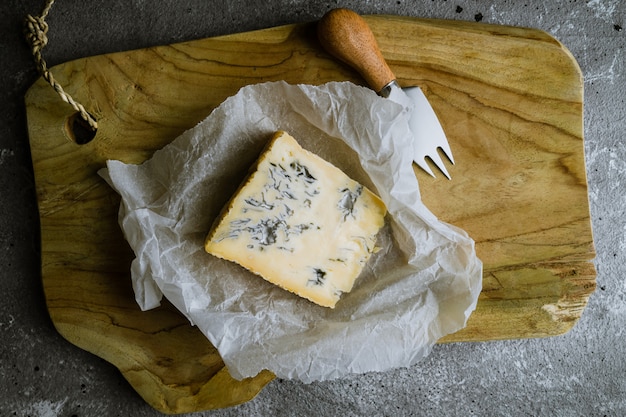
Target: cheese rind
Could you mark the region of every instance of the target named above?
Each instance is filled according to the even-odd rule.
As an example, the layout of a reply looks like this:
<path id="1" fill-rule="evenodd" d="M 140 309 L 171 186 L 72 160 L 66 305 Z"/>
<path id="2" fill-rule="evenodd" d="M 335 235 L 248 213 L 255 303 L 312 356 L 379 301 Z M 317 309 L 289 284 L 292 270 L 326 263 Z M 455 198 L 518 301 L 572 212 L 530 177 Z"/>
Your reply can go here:
<path id="1" fill-rule="evenodd" d="M 270 282 L 322 306 L 334 308 L 342 293 L 349 292 L 375 248 L 376 235 L 384 223 L 385 205 L 376 195 L 325 160 L 305 150 L 287 133 L 278 131 L 257 161 L 255 169 L 231 199 L 207 236 L 205 250 L 213 255 L 239 264 Z"/>

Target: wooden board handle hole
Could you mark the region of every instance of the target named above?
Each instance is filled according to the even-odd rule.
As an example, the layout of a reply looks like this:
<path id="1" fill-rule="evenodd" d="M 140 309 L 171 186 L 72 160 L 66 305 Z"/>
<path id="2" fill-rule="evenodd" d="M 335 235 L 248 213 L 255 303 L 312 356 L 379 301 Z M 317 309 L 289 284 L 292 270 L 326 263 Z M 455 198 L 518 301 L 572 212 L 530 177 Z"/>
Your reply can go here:
<path id="1" fill-rule="evenodd" d="M 83 145 L 92 141 L 97 133 L 97 129 L 93 129 L 85 119 L 81 116 L 80 112 L 76 112 L 67 118 L 66 125 L 66 131 L 69 138 L 78 145 Z M 93 115 L 89 115 L 94 119 Z"/>

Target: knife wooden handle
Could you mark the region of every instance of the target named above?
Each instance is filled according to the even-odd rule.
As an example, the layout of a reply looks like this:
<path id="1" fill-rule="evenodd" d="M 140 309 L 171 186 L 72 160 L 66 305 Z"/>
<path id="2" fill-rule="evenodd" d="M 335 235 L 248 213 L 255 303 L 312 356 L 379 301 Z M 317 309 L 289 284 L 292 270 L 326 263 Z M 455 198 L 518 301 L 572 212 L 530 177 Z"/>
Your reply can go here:
<path id="1" fill-rule="evenodd" d="M 317 27 L 318 37 L 323 46 L 329 53 L 357 70 L 375 92 L 379 92 L 388 84 L 395 80 L 395 76 L 387 64 L 379 48 L 373 33 L 367 23 L 361 16 L 349 9 L 338 8 L 327 12 L 319 21 Z"/>

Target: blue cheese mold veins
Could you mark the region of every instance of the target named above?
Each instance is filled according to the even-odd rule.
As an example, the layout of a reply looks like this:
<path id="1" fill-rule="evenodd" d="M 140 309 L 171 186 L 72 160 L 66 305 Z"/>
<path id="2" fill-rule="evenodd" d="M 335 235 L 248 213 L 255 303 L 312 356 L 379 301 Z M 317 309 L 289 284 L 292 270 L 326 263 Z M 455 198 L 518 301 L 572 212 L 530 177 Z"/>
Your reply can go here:
<path id="1" fill-rule="evenodd" d="M 270 282 L 320 305 L 333 308 L 343 293 L 349 292 L 375 248 L 376 235 L 384 223 L 386 208 L 380 199 L 365 187 L 351 179 L 338 168 L 300 147 L 296 140 L 285 132 L 279 131 L 274 136 L 257 161 L 256 168 L 232 198 L 208 235 L 205 246 L 207 252 L 240 265 Z"/>

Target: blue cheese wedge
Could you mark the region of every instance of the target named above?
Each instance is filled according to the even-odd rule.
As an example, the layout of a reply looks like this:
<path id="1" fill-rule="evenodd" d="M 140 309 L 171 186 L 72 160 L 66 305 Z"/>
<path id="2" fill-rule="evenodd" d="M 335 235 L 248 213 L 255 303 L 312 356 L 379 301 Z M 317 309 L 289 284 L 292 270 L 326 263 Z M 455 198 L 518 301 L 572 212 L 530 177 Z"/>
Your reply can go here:
<path id="1" fill-rule="evenodd" d="M 247 179 L 231 199 L 207 236 L 204 250 L 213 255 L 236 263 L 270 282 L 322 306 L 334 308 L 341 295 L 350 291 L 375 248 L 376 235 L 384 223 L 386 208 L 380 198 L 325 160 L 303 149 L 292 136 L 280 130 L 274 136 L 264 150 Z"/>

